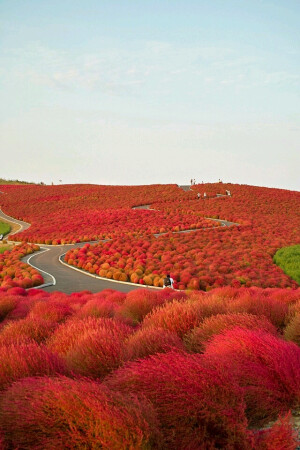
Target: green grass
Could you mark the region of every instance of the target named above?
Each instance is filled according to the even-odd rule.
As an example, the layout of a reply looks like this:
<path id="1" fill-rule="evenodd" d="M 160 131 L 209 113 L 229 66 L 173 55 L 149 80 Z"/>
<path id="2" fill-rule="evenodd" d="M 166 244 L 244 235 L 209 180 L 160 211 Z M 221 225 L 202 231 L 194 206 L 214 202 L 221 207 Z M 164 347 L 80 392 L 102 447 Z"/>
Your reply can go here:
<path id="1" fill-rule="evenodd" d="M 278 266 L 282 268 L 285 273 L 293 279 L 300 285 L 300 245 L 295 245 L 290 247 L 285 247 L 278 250 L 274 256 L 273 260 Z"/>
<path id="2" fill-rule="evenodd" d="M 11 229 L 10 225 L 8 223 L 0 222 L 0 234 L 3 234 L 4 235 L 8 233 Z"/>
<path id="3" fill-rule="evenodd" d="M 7 245 L 2 245 L 4 246 L 0 246 L 0 254 L 4 253 L 6 250 L 11 250 L 11 246 Z"/>

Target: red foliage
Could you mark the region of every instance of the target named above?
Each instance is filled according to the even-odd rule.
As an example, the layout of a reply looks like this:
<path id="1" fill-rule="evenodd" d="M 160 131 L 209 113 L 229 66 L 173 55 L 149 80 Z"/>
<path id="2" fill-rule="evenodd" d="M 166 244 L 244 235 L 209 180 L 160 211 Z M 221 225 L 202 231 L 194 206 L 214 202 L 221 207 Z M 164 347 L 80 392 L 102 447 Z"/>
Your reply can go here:
<path id="1" fill-rule="evenodd" d="M 14 294 L 24 295 L 24 290 L 18 291 L 16 293 L 16 288 L 30 288 L 34 286 L 37 286 L 43 283 L 43 278 L 36 269 L 21 261 L 21 258 L 38 250 L 39 250 L 39 245 L 23 243 L 13 247 L 11 250 L 6 250 L 4 253 L 0 254 L 0 287 L 4 288 Z M 11 288 L 15 288 L 14 292 Z"/>
<path id="2" fill-rule="evenodd" d="M 115 313 L 121 308 L 118 304 L 113 302 L 102 296 L 97 295 L 96 297 L 92 296 L 92 299 L 87 301 L 78 311 L 75 315 L 79 318 L 90 317 L 102 317 L 111 318 L 115 316 Z"/>
<path id="3" fill-rule="evenodd" d="M 148 289 L 139 289 L 129 292 L 126 296 L 126 298 L 120 310 L 120 315 L 132 319 L 135 323 L 142 321 L 145 316 L 155 307 L 164 303 L 165 301 L 164 296 L 160 292 L 147 290 Z"/>
<path id="4" fill-rule="evenodd" d="M 244 403 L 240 400 L 241 392 L 230 376 L 203 364 L 200 356 L 185 355 L 181 353 L 170 352 L 165 354 L 159 354 L 131 364 L 123 368 L 119 369 L 106 380 L 105 384 L 112 389 L 125 393 L 135 393 L 145 395 L 152 403 L 157 413 L 161 429 L 166 441 L 166 449 L 202 448 L 204 442 L 207 448 L 249 448 L 248 436 L 246 430 L 247 423 L 244 414 Z"/>
<path id="5" fill-rule="evenodd" d="M 228 304 L 228 311 L 235 313 L 244 313 L 253 314 L 259 316 L 264 316 L 277 327 L 284 327 L 285 318 L 288 312 L 288 303 L 273 296 L 260 290 L 257 291 L 245 290 L 245 292 L 241 291 L 239 296 L 234 299 L 233 301 Z"/>
<path id="6" fill-rule="evenodd" d="M 126 340 L 124 348 L 124 360 L 133 360 L 147 357 L 156 353 L 165 353 L 171 351 L 171 350 L 184 351 L 184 347 L 182 341 L 176 334 L 164 329 L 156 328 L 147 328 L 145 329 L 140 329 Z"/>
<path id="7" fill-rule="evenodd" d="M 281 412 L 300 405 L 300 349 L 295 344 L 287 342 L 261 330 L 250 331 L 246 329 L 235 328 L 217 336 L 206 346 L 204 357 L 211 363 L 222 367 L 225 372 L 233 374 L 237 381 L 244 389 L 247 406 L 247 415 L 250 423 L 264 423 L 275 418 Z"/>
<path id="8" fill-rule="evenodd" d="M 14 344 L 0 347 L 0 359 L 1 363 L 0 368 L 0 388 L 1 390 L 5 388 L 10 384 L 15 381 L 25 377 L 48 375 L 54 375 L 58 373 L 65 373 L 65 366 L 61 359 L 56 355 L 43 346 L 39 346 L 35 341 L 30 343 Z"/>
<path id="9" fill-rule="evenodd" d="M 17 321 L 9 321 L 3 328 L 0 333 L 0 346 L 3 345 L 26 343 L 34 341 L 40 343 L 47 339 L 53 332 L 56 326 L 56 323 L 37 318 L 32 318 L 28 317 Z"/>
<path id="10" fill-rule="evenodd" d="M 60 326 L 56 330 L 49 340 L 48 347 L 53 351 L 61 355 L 66 362 L 69 369 L 79 374 L 96 378 L 102 377 L 119 366 L 122 360 L 123 347 L 125 338 L 134 330 L 123 323 L 112 320 L 113 319 L 88 317 L 82 320 L 72 319 Z"/>
<path id="11" fill-rule="evenodd" d="M 297 432 L 293 426 L 293 422 L 291 419 L 291 415 L 290 413 L 285 416 L 281 417 L 269 428 L 258 433 L 256 440 L 256 447 L 260 450 L 297 450 L 300 444 L 300 440 Z"/>
<path id="12" fill-rule="evenodd" d="M 209 298 L 199 294 L 197 295 L 193 295 L 187 300 L 175 300 L 171 303 L 167 303 L 155 309 L 145 317 L 142 323 L 143 328 L 153 327 L 166 329 L 177 334 L 182 337 L 192 329 L 198 326 L 205 318 L 215 314 L 225 312 L 225 305 L 220 298 Z"/>
<path id="13" fill-rule="evenodd" d="M 293 318 L 286 327 L 284 331 L 284 336 L 286 340 L 291 341 L 295 343 L 299 346 L 300 346 L 300 312 L 293 317 Z"/>
<path id="14" fill-rule="evenodd" d="M 32 308 L 29 314 L 29 318 L 37 318 L 54 322 L 58 323 L 63 321 L 69 316 L 73 313 L 71 307 L 63 301 L 64 297 L 63 295 L 61 299 L 55 299 L 56 295 L 52 295 L 50 298 L 45 301 L 37 301 Z"/>
<path id="15" fill-rule="evenodd" d="M 18 302 L 19 298 L 18 296 L 4 293 L 0 293 L 0 321 L 4 320 L 7 315 L 12 311 L 13 311 L 16 306 Z"/>
<path id="16" fill-rule="evenodd" d="M 154 411 L 150 404 L 138 399 L 134 396 L 125 396 L 115 392 L 111 392 L 106 388 L 95 382 L 84 380 L 73 380 L 65 377 L 55 378 L 28 378 L 16 383 L 4 393 L 0 415 L 0 425 L 5 434 L 5 442 L 8 448 L 37 449 L 85 449 L 108 448 L 114 450 L 118 450 L 122 448 L 134 449 L 161 448 L 161 437 L 158 430 Z"/>
<path id="17" fill-rule="evenodd" d="M 263 315 L 262 317 L 244 313 L 236 314 L 218 314 L 207 318 L 197 327 L 185 336 L 185 344 L 188 349 L 193 352 L 203 352 L 206 344 L 216 335 L 229 330 L 238 326 L 238 327 L 252 330 L 260 329 L 270 333 L 276 335 L 276 329 Z"/>

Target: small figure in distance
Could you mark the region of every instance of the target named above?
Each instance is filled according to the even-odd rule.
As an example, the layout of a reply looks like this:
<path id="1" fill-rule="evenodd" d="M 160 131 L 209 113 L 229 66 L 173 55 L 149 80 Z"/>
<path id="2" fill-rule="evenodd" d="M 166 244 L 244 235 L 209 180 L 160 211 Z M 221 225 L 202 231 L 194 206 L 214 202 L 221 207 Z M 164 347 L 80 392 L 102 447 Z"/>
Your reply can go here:
<path id="1" fill-rule="evenodd" d="M 196 180 L 194 178 L 193 183 L 195 186 L 196 184 Z"/>
<path id="2" fill-rule="evenodd" d="M 170 287 L 168 288 L 173 288 L 174 281 L 173 278 L 170 277 L 170 274 L 166 274 L 168 275 L 164 278 L 163 284 L 163 288 Z"/>
<path id="3" fill-rule="evenodd" d="M 201 197 L 201 195 L 198 191 L 197 195 L 198 201 Z"/>
<path id="4" fill-rule="evenodd" d="M 191 184 L 192 186 L 193 184 L 193 179 L 190 180 Z"/>
<path id="5" fill-rule="evenodd" d="M 226 193 L 229 197 L 231 194 L 229 190 L 226 190 Z"/>
<path id="6" fill-rule="evenodd" d="M 4 234 L 0 234 L 0 241 L 2 241 L 4 236 L 2 235 Z"/>
<path id="7" fill-rule="evenodd" d="M 207 196 L 206 192 L 204 192 L 203 197 L 206 198 Z"/>

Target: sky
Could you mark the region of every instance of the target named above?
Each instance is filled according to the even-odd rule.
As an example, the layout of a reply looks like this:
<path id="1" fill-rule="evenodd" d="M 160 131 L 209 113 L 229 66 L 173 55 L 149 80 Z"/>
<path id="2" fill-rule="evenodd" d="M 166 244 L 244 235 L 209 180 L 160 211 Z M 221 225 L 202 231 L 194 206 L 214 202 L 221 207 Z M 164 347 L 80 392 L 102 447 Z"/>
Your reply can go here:
<path id="1" fill-rule="evenodd" d="M 129 185 L 163 183 L 188 184 L 193 177 L 198 182 L 215 182 L 220 179 L 226 182 L 300 190 L 300 137 L 299 87 L 300 73 L 299 40 L 300 1 L 294 0 L 169 0 L 0 0 L 0 142 L 1 154 L 0 177 L 46 183 L 84 183 Z"/>

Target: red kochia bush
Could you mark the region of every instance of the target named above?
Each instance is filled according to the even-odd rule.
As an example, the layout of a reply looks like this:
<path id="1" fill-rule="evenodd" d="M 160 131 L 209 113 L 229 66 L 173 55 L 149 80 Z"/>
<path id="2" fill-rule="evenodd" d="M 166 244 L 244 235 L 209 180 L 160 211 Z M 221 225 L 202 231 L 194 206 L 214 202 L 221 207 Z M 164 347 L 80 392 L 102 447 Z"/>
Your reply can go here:
<path id="1" fill-rule="evenodd" d="M 223 374 L 215 368 L 211 368 L 204 364 L 200 355 L 191 355 L 175 352 L 171 352 L 164 354 L 159 354 L 130 364 L 123 368 L 119 369 L 107 378 L 104 383 L 110 388 L 125 393 L 144 394 L 152 403 L 157 413 L 161 429 L 167 443 L 164 448 L 177 449 L 216 448 L 230 448 L 249 449 L 246 429 L 247 423 L 244 413 L 244 404 L 242 398 L 242 393 L 237 385 L 227 373 Z"/>
<path id="2" fill-rule="evenodd" d="M 152 354 L 159 353 L 165 353 L 175 349 L 178 351 L 184 351 L 184 347 L 182 341 L 176 334 L 164 329 L 158 328 L 147 328 L 145 329 L 141 329 L 129 337 L 125 343 L 124 350 L 124 360 L 132 360 L 146 357 Z"/>
<path id="3" fill-rule="evenodd" d="M 113 393 L 103 386 L 95 382 L 84 380 L 73 380 L 65 377 L 53 378 L 44 377 L 42 378 L 28 378 L 16 383 L 4 393 L 1 404 L 0 425 L 3 430 L 7 448 L 37 449 L 96 449 L 105 448 L 114 450 L 125 449 L 136 449 L 161 448 L 161 437 L 158 430 L 155 414 L 150 404 L 133 396 L 125 396 L 115 392 Z"/>
<path id="4" fill-rule="evenodd" d="M 11 383 L 17 380 L 25 377 L 45 375 L 52 375 L 66 372 L 65 366 L 58 356 L 53 353 L 43 346 L 39 346 L 36 342 L 19 344 L 0 347 L 0 388 L 1 390 Z"/>
<path id="5" fill-rule="evenodd" d="M 116 321 L 112 319 L 88 317 L 81 320 L 74 318 L 72 318 L 59 326 L 49 340 L 47 346 L 53 351 L 59 354 L 66 354 L 76 346 L 78 341 L 81 337 L 98 330 L 107 329 L 111 328 L 117 330 L 120 336 L 125 339 L 133 330 L 131 327 Z"/>
<path id="6" fill-rule="evenodd" d="M 61 322 L 65 320 L 69 316 L 73 313 L 73 312 L 70 306 L 63 302 L 64 297 L 61 301 L 53 296 L 45 301 L 37 301 L 29 313 L 29 317 L 33 318 L 37 318 L 46 320 L 50 320 L 53 322 Z"/>
<path id="7" fill-rule="evenodd" d="M 222 331 L 231 329 L 237 326 L 248 329 L 261 329 L 272 334 L 276 335 L 276 328 L 264 316 L 260 317 L 254 315 L 241 313 L 239 314 L 219 314 L 207 318 L 198 326 L 185 336 L 185 345 L 190 351 L 197 352 L 203 352 L 207 342 L 212 339 L 214 335 L 220 334 Z"/>
<path id="8" fill-rule="evenodd" d="M 108 300 L 104 297 L 97 297 L 90 300 L 81 308 L 77 312 L 76 316 L 80 318 L 89 317 L 108 317 L 106 318 L 114 317 L 116 311 L 120 309 L 119 305 Z"/>
<path id="9" fill-rule="evenodd" d="M 273 426 L 269 428 L 258 433 L 256 440 L 255 448 L 262 450 L 296 450 L 300 444 L 300 440 L 297 432 L 294 428 L 290 413 L 285 416 L 278 419 Z"/>
<path id="10" fill-rule="evenodd" d="M 253 423 L 267 422 L 277 417 L 279 413 L 300 405 L 300 349 L 293 343 L 289 343 L 261 330 L 252 331 L 238 328 L 234 328 L 223 334 L 218 335 L 207 345 L 204 356 L 211 364 L 215 363 L 223 367 L 224 372 L 232 373 L 240 385 L 244 388 L 248 418 Z"/>
<path id="11" fill-rule="evenodd" d="M 139 290 L 134 290 L 128 293 L 120 311 L 122 316 L 131 318 L 134 322 L 139 322 L 155 307 L 165 302 L 164 298 L 159 292 L 153 291 L 146 289 L 137 289 Z"/>
<path id="12" fill-rule="evenodd" d="M 286 327 L 284 331 L 284 335 L 285 339 L 289 341 L 293 341 L 295 343 L 299 346 L 300 346 L 300 312 L 293 317 L 293 318 Z"/>
<path id="13" fill-rule="evenodd" d="M 22 297 L 19 297 L 15 295 L 10 295 L 5 293 L 1 293 L 0 296 L 0 321 L 2 321 L 7 315 L 9 313 L 15 308 L 17 304 L 20 299 L 22 300 Z"/>
<path id="14" fill-rule="evenodd" d="M 255 295 L 255 291 L 250 292 L 241 293 L 239 297 L 235 298 L 233 301 L 228 303 L 228 312 L 241 313 L 247 313 L 267 317 L 271 323 L 273 323 L 277 327 L 282 327 L 284 324 L 286 315 L 288 311 L 288 304 L 280 299 L 269 297 L 265 297 L 261 292 Z"/>
<path id="15" fill-rule="evenodd" d="M 52 322 L 41 319 L 28 317 L 17 321 L 11 321 L 7 323 L 0 333 L 0 345 L 6 345 L 16 343 L 28 342 L 33 340 L 39 343 L 43 341 L 49 337 L 52 333 L 57 325 L 57 324 Z"/>
<path id="16" fill-rule="evenodd" d="M 211 298 L 203 296 L 198 297 L 198 294 L 193 294 L 189 300 L 181 301 L 175 300 L 171 303 L 169 303 L 157 308 L 145 317 L 142 323 L 142 328 L 157 327 L 167 329 L 177 334 L 181 337 L 192 329 L 198 326 L 205 318 L 215 314 L 225 312 L 225 304 L 218 298 Z"/>
<path id="17" fill-rule="evenodd" d="M 81 320 L 70 320 L 58 328 L 50 339 L 48 343 L 49 348 L 61 355 L 66 362 L 70 370 L 82 375 L 97 378 L 102 377 L 119 366 L 121 362 L 124 343 L 125 338 L 133 331 L 132 328 L 120 322 L 110 319 L 101 318 L 97 319 L 91 317 Z"/>

